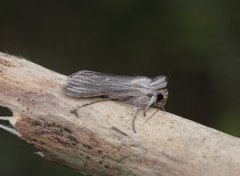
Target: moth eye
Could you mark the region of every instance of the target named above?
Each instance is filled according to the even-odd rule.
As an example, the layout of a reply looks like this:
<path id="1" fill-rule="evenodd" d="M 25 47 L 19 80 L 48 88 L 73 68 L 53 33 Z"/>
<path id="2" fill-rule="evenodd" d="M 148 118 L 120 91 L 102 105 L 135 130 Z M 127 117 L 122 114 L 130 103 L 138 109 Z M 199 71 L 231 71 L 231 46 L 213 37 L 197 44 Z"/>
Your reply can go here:
<path id="1" fill-rule="evenodd" d="M 164 97 L 162 94 L 158 94 L 157 97 L 157 101 L 161 101 Z"/>

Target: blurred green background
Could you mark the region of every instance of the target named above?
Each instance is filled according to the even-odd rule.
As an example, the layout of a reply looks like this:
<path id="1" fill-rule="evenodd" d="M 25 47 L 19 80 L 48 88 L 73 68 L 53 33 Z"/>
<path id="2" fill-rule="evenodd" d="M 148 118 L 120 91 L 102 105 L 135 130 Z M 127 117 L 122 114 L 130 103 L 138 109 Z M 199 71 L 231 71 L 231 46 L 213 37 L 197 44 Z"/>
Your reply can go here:
<path id="1" fill-rule="evenodd" d="M 143 75 L 153 77 L 162 73 L 169 77 L 169 97 L 166 110 L 173 113 L 235 136 L 240 136 L 240 77 L 240 13 L 239 9 L 240 1 L 230 1 L 215 0 L 211 1 L 163 0 L 151 0 L 147 1 L 141 0 L 118 0 L 114 1 L 110 0 L 64 0 L 54 1 L 34 0 L 23 1 L 11 0 L 0 0 L 0 51 L 15 55 L 24 57 L 34 62 L 60 73 L 68 75 L 82 69 L 125 75 Z M 0 176 L 31 175 L 39 176 L 44 175 L 70 176 L 81 175 L 77 172 L 42 159 L 33 153 L 35 151 L 30 145 L 0 129 Z M 1 115 L 7 115 L 10 113 L 1 107 Z"/>

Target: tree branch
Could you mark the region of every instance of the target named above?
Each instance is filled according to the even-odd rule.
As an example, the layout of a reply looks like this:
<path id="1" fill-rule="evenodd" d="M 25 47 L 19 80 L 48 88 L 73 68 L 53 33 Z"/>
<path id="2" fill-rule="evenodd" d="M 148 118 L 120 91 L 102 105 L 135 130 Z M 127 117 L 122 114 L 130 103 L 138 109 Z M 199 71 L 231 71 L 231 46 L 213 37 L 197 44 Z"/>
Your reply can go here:
<path id="1" fill-rule="evenodd" d="M 101 175 L 114 176 L 119 175 L 138 176 L 142 175 L 151 176 L 161 175 L 162 176 L 204 176 L 208 175 L 221 176 L 238 176 L 240 172 L 240 140 L 234 137 L 166 112 L 159 111 L 147 124 L 143 125 L 144 121 L 156 110 L 151 108 L 147 113 L 146 118 L 139 112 L 136 121 L 136 127 L 137 133 L 133 132 L 131 124 L 136 108 L 123 103 L 110 101 L 102 102 L 80 108 L 81 105 L 93 101 L 93 99 L 76 99 L 65 96 L 62 92 L 62 87 L 66 80 L 66 76 L 57 73 L 25 60 L 2 53 L 0 53 L 0 105 L 12 109 L 13 115 L 9 120 L 20 135 L 21 138 L 31 143 L 43 154 L 46 159 L 56 161 L 60 163 L 93 175 Z M 7 120 L 4 116 L 3 120 Z"/>

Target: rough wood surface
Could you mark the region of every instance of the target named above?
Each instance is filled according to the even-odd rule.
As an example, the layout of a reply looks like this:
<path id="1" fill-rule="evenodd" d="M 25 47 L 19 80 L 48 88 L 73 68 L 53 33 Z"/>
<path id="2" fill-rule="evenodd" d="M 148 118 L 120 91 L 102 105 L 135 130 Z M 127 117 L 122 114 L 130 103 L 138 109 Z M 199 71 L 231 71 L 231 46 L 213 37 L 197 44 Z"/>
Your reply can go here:
<path id="1" fill-rule="evenodd" d="M 66 80 L 66 76 L 60 74 L 47 69 L 23 59 L 0 53 L 0 105 L 8 108 L 12 110 L 13 116 L 10 121 L 21 135 L 21 138 L 31 143 L 42 152 L 46 159 L 52 160 L 92 175 L 123 176 L 219 176 L 239 176 L 240 172 L 240 140 L 234 137 L 166 112 L 159 111 L 147 124 L 142 125 L 147 118 L 156 110 L 151 108 L 147 113 L 147 117 L 143 117 L 141 112 L 137 115 L 136 126 L 137 133 L 133 132 L 131 124 L 136 109 L 132 106 L 117 102 L 109 101 L 94 104 L 81 108 L 79 107 L 93 99 L 73 99 L 62 94 L 62 87 Z"/>

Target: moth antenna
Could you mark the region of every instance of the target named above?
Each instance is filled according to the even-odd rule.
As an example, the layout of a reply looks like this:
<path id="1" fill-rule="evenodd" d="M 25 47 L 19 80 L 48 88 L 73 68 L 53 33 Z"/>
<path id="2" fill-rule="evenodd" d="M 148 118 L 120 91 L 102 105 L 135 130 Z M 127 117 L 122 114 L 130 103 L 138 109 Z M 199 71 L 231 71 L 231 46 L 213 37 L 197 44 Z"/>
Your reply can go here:
<path id="1" fill-rule="evenodd" d="M 159 109 L 157 109 L 145 122 L 142 124 L 144 125 L 157 113 Z"/>

